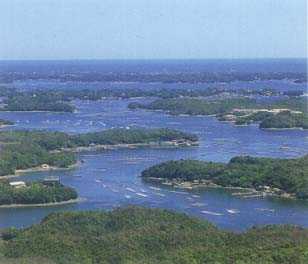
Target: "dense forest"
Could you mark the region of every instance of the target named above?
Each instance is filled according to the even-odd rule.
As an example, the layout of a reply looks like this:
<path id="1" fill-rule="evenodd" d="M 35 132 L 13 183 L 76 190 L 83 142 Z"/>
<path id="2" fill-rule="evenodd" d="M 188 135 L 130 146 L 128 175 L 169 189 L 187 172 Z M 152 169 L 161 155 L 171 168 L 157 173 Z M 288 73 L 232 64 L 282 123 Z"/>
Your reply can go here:
<path id="1" fill-rule="evenodd" d="M 17 170 L 30 168 L 39 166 L 43 164 L 47 164 L 55 167 L 66 168 L 77 162 L 75 154 L 69 151 L 62 151 L 66 149 L 73 149 L 77 147 L 87 147 L 93 145 L 139 144 L 152 144 L 150 143 L 158 144 L 170 141 L 184 141 L 195 142 L 199 139 L 194 135 L 175 130 L 167 129 L 153 129 L 133 128 L 131 129 L 112 129 L 99 132 L 71 135 L 60 132 L 36 131 L 28 131 L 24 130 L 18 131 L 0 131 L 0 150 L 1 154 L 0 163 L 0 176 L 12 174 Z"/>
<path id="2" fill-rule="evenodd" d="M 98 263 L 114 264 L 119 263 L 143 263 L 152 264 L 156 263 L 169 264 L 236 263 L 273 263 L 282 264 L 292 263 L 303 264 L 308 262 L 307 250 L 308 246 L 308 233 L 307 229 L 291 226 L 269 226 L 254 228 L 240 234 L 220 230 L 208 222 L 187 216 L 182 214 L 160 209 L 148 209 L 136 207 L 129 207 L 116 209 L 110 212 L 93 211 L 87 212 L 68 212 L 54 213 L 48 216 L 39 224 L 22 230 L 10 229 L 2 231 L 2 244 L 0 241 L 0 261 L 4 263 L 15 260 L 19 263 L 39 263 L 39 260 L 45 260 L 41 263 L 73 264 Z"/>
<path id="3" fill-rule="evenodd" d="M 231 115 L 236 125 L 247 125 L 253 123 L 259 123 L 259 128 L 274 128 L 278 129 L 291 128 L 299 128 L 308 129 L 308 113 L 299 113 L 286 110 L 277 113 L 266 111 L 261 111 L 260 111 L 245 115 Z M 217 117 L 221 121 L 229 121 L 230 115 L 221 115 Z"/>
<path id="4" fill-rule="evenodd" d="M 308 129 L 308 114 L 294 114 L 289 111 L 286 111 L 270 116 L 262 120 L 260 124 L 260 128 L 299 128 Z"/>
<path id="5" fill-rule="evenodd" d="M 65 186 L 59 183 L 55 183 L 46 185 L 42 182 L 33 182 L 29 183 L 24 187 L 16 188 L 12 186 L 6 181 L 0 181 L 0 205 L 23 204 L 39 204 L 61 202 L 66 201 L 77 198 L 77 192 L 73 189 Z"/>
<path id="6" fill-rule="evenodd" d="M 0 111 L 42 111 L 65 112 L 74 112 L 74 107 L 68 103 L 63 101 L 57 100 L 57 98 L 51 94 L 46 95 L 38 93 L 39 94 L 33 93 L 35 94 L 20 93 L 22 94 L 15 94 L 9 97 L 3 101 L 4 107 L 0 108 Z"/>
<path id="7" fill-rule="evenodd" d="M 65 152 L 51 153 L 45 148 L 30 139 L 23 142 L 18 142 L 1 145 L 0 154 L 1 154 L 0 163 L 0 176 L 16 174 L 15 173 L 16 170 L 21 170 L 30 168 L 37 167 L 43 164 L 47 164 L 50 166 L 60 168 L 67 168 L 71 165 L 76 164 L 76 158 L 74 154 L 69 152 Z"/>
<path id="8" fill-rule="evenodd" d="M 233 157 L 228 164 L 221 163 L 191 160 L 186 160 L 170 161 L 155 165 L 143 171 L 141 176 L 145 179 L 157 178 L 169 180 L 194 181 L 206 180 L 224 187 L 239 187 L 260 189 L 267 185 L 272 188 L 276 188 L 278 193 L 281 191 L 293 194 L 298 198 L 303 199 L 308 199 L 308 155 L 300 158 L 290 159 L 261 158 L 246 156 Z"/>
<path id="9" fill-rule="evenodd" d="M 148 104 L 132 103 L 127 106 L 131 109 L 142 108 L 152 110 L 162 110 L 166 111 L 171 114 L 176 115 L 180 114 L 195 115 L 214 115 L 226 113 L 236 108 L 253 108 L 256 104 L 255 100 L 243 98 L 237 98 L 221 100 L 214 101 L 210 101 L 202 99 L 194 98 L 173 98 L 171 99 L 158 99 Z"/>

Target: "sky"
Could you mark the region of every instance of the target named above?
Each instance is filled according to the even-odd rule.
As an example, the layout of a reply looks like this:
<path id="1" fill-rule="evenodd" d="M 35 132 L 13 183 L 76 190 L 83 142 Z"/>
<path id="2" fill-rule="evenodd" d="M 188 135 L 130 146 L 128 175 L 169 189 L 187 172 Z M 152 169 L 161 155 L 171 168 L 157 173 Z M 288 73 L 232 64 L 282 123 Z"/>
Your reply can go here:
<path id="1" fill-rule="evenodd" d="M 0 0 L 0 59 L 195 59 L 218 58 L 289 58 L 307 57 L 307 0 L 85 0 Z"/>

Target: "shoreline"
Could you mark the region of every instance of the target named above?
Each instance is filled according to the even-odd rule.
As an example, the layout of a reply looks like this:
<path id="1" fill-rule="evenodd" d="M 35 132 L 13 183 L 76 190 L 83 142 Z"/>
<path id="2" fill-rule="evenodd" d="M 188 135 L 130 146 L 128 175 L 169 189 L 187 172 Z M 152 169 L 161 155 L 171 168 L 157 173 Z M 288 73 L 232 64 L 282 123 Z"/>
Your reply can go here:
<path id="1" fill-rule="evenodd" d="M 15 110 L 1 110 L 0 108 L 0 114 L 1 112 L 10 113 L 24 113 L 22 112 L 29 113 L 73 113 L 75 112 L 64 111 L 60 111 L 44 110 L 28 110 L 24 111 L 20 110 L 13 111 Z"/>
<path id="2" fill-rule="evenodd" d="M 178 141 L 166 141 L 159 143 L 160 142 L 152 143 L 142 143 L 122 144 L 113 144 L 115 145 L 107 144 L 99 144 L 92 146 L 83 146 L 71 148 L 64 148 L 58 151 L 65 151 L 79 152 L 88 151 L 105 150 L 124 149 L 148 147 L 152 148 L 179 147 L 190 147 L 199 146 L 199 141 L 190 141 L 186 140 L 182 142 Z"/>
<path id="3" fill-rule="evenodd" d="M 56 202 L 48 203 L 30 204 L 14 204 L 0 205 L 0 209 L 11 208 L 18 208 L 35 207 L 44 207 L 59 206 L 63 205 L 70 204 L 78 203 L 86 201 L 86 199 L 84 198 L 79 198 L 75 199 L 71 199 L 66 201 Z"/>
<path id="4" fill-rule="evenodd" d="M 65 148 L 58 150 L 51 151 L 51 153 L 63 152 L 64 151 L 69 151 L 77 153 L 104 150 L 128 149 L 140 148 L 144 147 L 155 148 L 167 148 L 188 147 L 192 147 L 199 146 L 199 141 L 187 141 L 189 140 L 181 142 L 177 141 L 166 141 L 159 143 L 142 143 L 126 144 L 104 145 L 99 145 L 80 147 L 69 148 Z M 19 177 L 26 173 L 31 172 L 51 171 L 56 170 L 68 170 L 73 169 L 77 167 L 81 164 L 81 161 L 77 161 L 76 163 L 69 166 L 65 168 L 55 167 L 50 166 L 47 168 L 42 168 L 41 166 L 24 169 L 15 170 L 15 174 L 7 175 L 0 176 L 0 181 L 5 179 L 9 179 Z"/>
<path id="5" fill-rule="evenodd" d="M 221 189 L 230 190 L 238 190 L 244 192 L 232 192 L 231 195 L 236 197 L 247 198 L 257 198 L 272 197 L 276 197 L 286 199 L 293 199 L 300 200 L 295 195 L 273 187 L 268 187 L 263 190 L 258 190 L 254 188 L 235 186 L 224 186 L 216 184 L 209 180 L 205 180 L 204 182 L 198 182 L 182 181 L 177 179 L 171 180 L 167 180 L 163 178 L 155 178 L 141 178 L 147 182 L 155 182 L 163 185 L 172 187 L 178 189 L 182 189 L 191 190 L 201 188 Z M 277 193 L 277 191 L 281 192 L 283 193 Z"/>
<path id="6" fill-rule="evenodd" d="M 136 109 L 139 109 L 152 112 L 162 112 L 166 114 L 166 115 L 184 117 L 215 117 L 219 122 L 223 122 L 231 124 L 238 127 L 241 127 L 253 125 L 255 124 L 258 125 L 258 122 L 253 122 L 249 124 L 236 124 L 236 120 L 219 120 L 218 116 L 217 115 L 219 114 L 196 114 L 176 113 L 171 112 L 173 111 L 168 110 L 158 109 L 138 108 Z M 257 127 L 260 129 L 266 131 L 266 130 L 270 131 L 271 130 L 275 131 L 294 130 L 299 130 L 308 131 L 308 128 L 299 127 L 283 128 L 262 128 L 259 126 Z"/>
<path id="7" fill-rule="evenodd" d="M 16 170 L 15 173 L 15 174 L 0 176 L 0 181 L 5 179 L 9 179 L 19 177 L 24 175 L 22 174 L 33 172 L 51 171 L 55 170 L 59 171 L 60 170 L 70 170 L 75 168 L 79 166 L 80 164 L 80 162 L 79 161 L 74 164 L 70 165 L 69 167 L 63 168 L 59 167 L 55 167 L 43 168 L 41 166 L 37 167 L 32 167 L 32 168 Z"/>

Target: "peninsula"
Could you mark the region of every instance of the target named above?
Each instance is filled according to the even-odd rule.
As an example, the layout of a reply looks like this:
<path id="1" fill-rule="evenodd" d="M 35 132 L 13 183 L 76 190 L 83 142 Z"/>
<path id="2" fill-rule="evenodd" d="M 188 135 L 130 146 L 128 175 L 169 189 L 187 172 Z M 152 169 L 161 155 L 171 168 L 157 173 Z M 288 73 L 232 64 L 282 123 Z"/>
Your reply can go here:
<path id="1" fill-rule="evenodd" d="M 238 188 L 243 188 L 249 190 L 243 195 L 247 197 L 256 196 L 277 196 L 291 198 L 308 199 L 308 155 L 299 158 L 289 159 L 261 158 L 246 156 L 240 156 L 232 158 L 227 164 L 223 163 L 201 161 L 195 160 L 186 160 L 168 161 L 151 167 L 143 171 L 141 175 L 144 180 L 149 181 L 155 181 L 181 188 L 215 187 Z"/>
<path id="2" fill-rule="evenodd" d="M 291 97 L 287 99 L 283 99 L 270 103 L 260 102 L 254 99 L 240 97 L 238 98 L 234 98 L 215 100 L 208 100 L 200 98 L 178 98 L 158 99 L 148 104 L 134 103 L 129 104 L 129 109 L 135 109 L 140 108 L 150 110 L 161 110 L 173 115 L 178 115 L 182 114 L 189 115 L 214 115 L 221 121 L 229 121 L 234 123 L 237 125 L 245 125 L 253 123 L 259 123 L 259 128 L 297 128 L 308 129 L 308 124 L 307 99 L 298 97 Z"/>
<path id="3" fill-rule="evenodd" d="M 0 151 L 1 155 L 0 162 L 0 176 L 14 175 L 17 171 L 29 169 L 42 170 L 60 168 L 68 168 L 78 162 L 74 151 L 79 151 L 125 147 L 175 147 L 192 146 L 198 144 L 198 138 L 194 135 L 176 130 L 160 128 L 161 129 L 148 129 L 140 128 L 120 129 L 111 129 L 103 131 L 81 134 L 70 135 L 62 132 L 38 131 L 29 131 L 25 130 L 17 131 L 0 131 Z"/>
<path id="4" fill-rule="evenodd" d="M 52 205 L 76 201 L 78 196 L 76 191 L 72 188 L 64 186 L 59 181 L 51 182 L 38 182 L 40 181 L 28 183 L 20 182 L 16 182 L 0 181 L 0 208 L 7 207 L 35 206 Z"/>

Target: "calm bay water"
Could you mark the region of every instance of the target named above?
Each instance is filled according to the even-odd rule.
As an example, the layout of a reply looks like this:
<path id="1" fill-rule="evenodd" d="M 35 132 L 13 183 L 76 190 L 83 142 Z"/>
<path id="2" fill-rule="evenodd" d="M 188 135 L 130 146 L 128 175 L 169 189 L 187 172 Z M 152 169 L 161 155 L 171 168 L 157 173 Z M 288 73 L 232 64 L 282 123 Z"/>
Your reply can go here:
<path id="1" fill-rule="evenodd" d="M 134 126 L 151 127 L 166 127 L 178 129 L 197 134 L 200 138 L 200 147 L 170 149 L 148 148 L 115 150 L 81 153 L 79 158 L 85 161 L 77 169 L 62 171 L 27 173 L 17 179 L 28 181 L 40 179 L 50 175 L 58 175 L 63 183 L 76 188 L 80 196 L 87 201 L 78 204 L 40 208 L 20 208 L 0 209 L 0 228 L 12 226 L 21 227 L 37 223 L 45 216 L 52 212 L 66 210 L 104 210 L 130 204 L 170 209 L 208 220 L 225 229 L 241 231 L 255 225 L 290 223 L 308 227 L 308 202 L 266 198 L 252 198 L 248 199 L 233 197 L 228 191 L 217 189 L 208 189 L 188 191 L 144 183 L 139 176 L 145 168 L 163 161 L 184 158 L 226 162 L 232 157 L 238 155 L 247 155 L 286 158 L 298 157 L 308 153 L 308 131 L 299 130 L 267 131 L 261 130 L 255 125 L 240 127 L 218 121 L 212 117 L 198 117 L 170 116 L 161 112 L 131 111 L 127 109 L 127 103 L 135 101 L 146 101 L 151 99 L 109 100 L 94 102 L 76 101 L 77 113 L 14 113 L 0 112 L 0 118 L 8 119 L 17 123 L 12 129 L 43 129 L 73 133 L 81 133 L 106 129 L 114 127 L 130 127 Z M 112 73 L 139 72 L 137 73 L 213 72 L 306 72 L 307 68 L 306 60 L 196 60 L 191 61 L 56 61 L 0 62 L 0 74 L 11 72 L 23 74 L 32 73 L 72 73 L 76 74 L 84 72 Z M 307 92 L 307 83 L 296 84 L 286 80 L 199 84 L 163 83 L 138 83 L 64 82 L 45 80 L 16 81 L 5 85 L 24 90 L 41 88 L 45 89 L 52 88 L 62 89 L 137 88 L 149 89 L 156 88 L 202 88 L 213 87 L 261 89 L 270 88 L 281 90 L 302 90 Z"/>
<path id="2" fill-rule="evenodd" d="M 261 130 L 255 125 L 240 127 L 234 126 L 229 123 L 220 122 L 212 117 L 197 117 L 171 116 L 160 112 L 138 111 L 131 111 L 127 109 L 127 103 L 134 101 L 144 101 L 144 99 L 114 100 L 108 100 L 94 102 L 76 101 L 77 113 L 0 113 L 0 118 L 6 118 L 16 122 L 14 129 L 40 129 L 57 130 L 72 133 L 80 133 L 118 127 L 130 127 L 134 126 L 151 127 L 166 127 L 178 129 L 197 134 L 200 138 L 200 146 L 189 148 L 165 149 L 151 149 L 147 148 L 114 150 L 82 153 L 79 158 L 85 161 L 76 170 L 28 173 L 18 179 L 29 181 L 43 178 L 49 175 L 60 175 L 62 183 L 76 188 L 80 196 L 87 201 L 78 204 L 44 208 L 22 208 L 0 209 L 0 227 L 16 226 L 20 227 L 39 222 L 43 217 L 52 212 L 62 210 L 111 209 L 118 206 L 131 204 L 171 209 L 208 220 L 223 228 L 239 231 L 244 230 L 254 225 L 290 223 L 308 227 L 308 202 L 266 198 L 253 198 L 247 199 L 234 197 L 227 191 L 214 189 L 187 191 L 143 183 L 139 176 L 142 170 L 150 166 L 166 160 L 185 158 L 227 162 L 231 157 L 238 155 L 246 155 L 276 157 L 296 157 L 306 154 L 308 149 L 308 131 L 299 130 L 267 131 Z M 238 213 L 230 213 L 229 209 L 234 209 Z"/>

